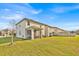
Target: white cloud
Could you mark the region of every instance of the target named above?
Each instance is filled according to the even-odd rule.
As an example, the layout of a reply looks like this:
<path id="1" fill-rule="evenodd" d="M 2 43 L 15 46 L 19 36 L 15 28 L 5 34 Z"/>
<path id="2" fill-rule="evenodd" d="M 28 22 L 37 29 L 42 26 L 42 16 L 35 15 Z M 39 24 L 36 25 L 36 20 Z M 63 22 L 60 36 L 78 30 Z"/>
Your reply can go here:
<path id="1" fill-rule="evenodd" d="M 35 10 L 30 11 L 34 14 L 38 14 L 42 12 L 42 10 L 36 10 L 38 11 Z"/>
<path id="2" fill-rule="evenodd" d="M 6 9 L 8 8 L 4 9 L 6 11 L 10 11 L 10 9 Z"/>
<path id="3" fill-rule="evenodd" d="M 42 10 L 41 9 L 37 10 L 34 8 L 29 4 L 25 4 L 29 9 L 29 11 L 33 14 L 38 14 L 42 12 Z"/>
<path id="4" fill-rule="evenodd" d="M 2 11 L 7 12 L 8 11 L 12 11 L 10 9 L 6 8 L 2 9 L 1 8 L 0 13 Z"/>
<path id="5" fill-rule="evenodd" d="M 18 5 L 15 7 L 19 7 L 21 11 L 26 12 L 26 13 L 34 15 L 37 14 L 41 13 L 42 11 L 43 10 L 39 9 L 38 10 L 34 8 L 29 4 L 23 4 L 25 5 L 20 6 L 22 5 Z"/>
<path id="6" fill-rule="evenodd" d="M 67 6 L 61 7 L 63 6 L 57 7 L 55 7 L 51 9 L 53 12 L 58 13 L 62 13 L 74 10 L 79 9 L 79 5 L 74 5 L 76 6 Z"/>
<path id="7" fill-rule="evenodd" d="M 66 11 L 66 8 L 62 7 L 55 7 L 57 8 L 53 8 L 52 11 L 56 13 L 62 13 Z"/>
<path id="8" fill-rule="evenodd" d="M 14 15 L 2 16 L 0 17 L 1 19 L 12 20 L 12 19 L 16 20 L 24 18 L 26 16 L 19 14 L 14 14 Z"/>
<path id="9" fill-rule="evenodd" d="M 30 4 L 23 4 L 23 5 L 18 5 L 18 4 L 5 4 L 10 7 L 9 8 L 5 8 L 0 10 L 0 14 L 6 14 L 7 15 L 10 15 L 6 13 L 15 14 L 15 13 L 26 14 L 26 15 L 35 15 L 41 13 L 42 11 L 41 9 L 35 9 L 35 8 L 33 8 Z M 10 6 L 11 5 L 11 6 Z M 10 8 L 10 9 L 9 9 Z"/>

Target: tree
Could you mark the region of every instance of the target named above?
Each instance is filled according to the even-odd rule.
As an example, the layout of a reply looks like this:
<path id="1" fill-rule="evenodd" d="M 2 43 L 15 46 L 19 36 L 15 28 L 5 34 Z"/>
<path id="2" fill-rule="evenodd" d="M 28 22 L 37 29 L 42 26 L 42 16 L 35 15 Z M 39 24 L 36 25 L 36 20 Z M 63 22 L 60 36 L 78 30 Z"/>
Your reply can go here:
<path id="1" fill-rule="evenodd" d="M 9 23 L 11 28 L 11 44 L 13 44 L 14 40 L 14 33 L 16 21 L 15 20 L 11 20 Z"/>

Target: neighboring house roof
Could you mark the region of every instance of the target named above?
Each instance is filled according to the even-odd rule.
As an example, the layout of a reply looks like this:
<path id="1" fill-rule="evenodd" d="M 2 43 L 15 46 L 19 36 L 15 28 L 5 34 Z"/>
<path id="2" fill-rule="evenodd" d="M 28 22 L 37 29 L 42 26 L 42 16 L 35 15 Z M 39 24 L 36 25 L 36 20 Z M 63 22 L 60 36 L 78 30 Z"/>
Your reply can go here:
<path id="1" fill-rule="evenodd" d="M 66 31 L 57 27 L 53 27 L 46 24 L 41 23 L 37 21 L 31 20 L 33 19 L 24 18 L 23 20 L 19 21 L 16 25 L 20 23 L 25 20 L 26 21 L 30 21 L 43 25 L 53 28 L 59 29 L 63 31 Z"/>
<path id="2" fill-rule="evenodd" d="M 7 29 L 2 29 L 1 32 L 11 32 L 11 30 L 6 28 Z M 16 33 L 16 31 L 17 30 L 13 29 L 14 33 Z"/>
<path id="3" fill-rule="evenodd" d="M 8 29 L 4 29 L 1 31 L 6 31 L 4 32 L 10 31 Z"/>

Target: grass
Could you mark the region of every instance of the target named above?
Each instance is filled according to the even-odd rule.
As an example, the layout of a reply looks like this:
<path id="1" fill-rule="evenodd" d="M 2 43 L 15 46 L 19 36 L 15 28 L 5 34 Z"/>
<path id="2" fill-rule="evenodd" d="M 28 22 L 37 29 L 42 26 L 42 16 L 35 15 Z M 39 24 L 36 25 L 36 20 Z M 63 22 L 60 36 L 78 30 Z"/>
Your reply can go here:
<path id="1" fill-rule="evenodd" d="M 32 40 L 27 40 L 15 41 L 15 44 L 11 46 L 6 45 L 0 46 L 0 55 L 3 56 L 79 56 L 79 36 L 75 36 L 77 37 L 50 37 L 38 39 Z M 8 39 L 6 38 L 5 38 L 6 40 Z"/>
<path id="2" fill-rule="evenodd" d="M 5 38 L 0 38 L 0 44 L 5 43 L 11 42 L 11 37 L 3 37 Z M 23 39 L 15 38 L 14 36 L 14 41 L 18 41 L 19 39 L 19 41 Z"/>

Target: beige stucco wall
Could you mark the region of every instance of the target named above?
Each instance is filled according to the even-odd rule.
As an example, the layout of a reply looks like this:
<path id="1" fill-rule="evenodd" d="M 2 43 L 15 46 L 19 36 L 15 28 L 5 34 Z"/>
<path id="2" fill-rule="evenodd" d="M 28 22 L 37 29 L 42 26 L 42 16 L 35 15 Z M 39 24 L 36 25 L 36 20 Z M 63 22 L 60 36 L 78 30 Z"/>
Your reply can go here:
<path id="1" fill-rule="evenodd" d="M 40 28 L 41 24 L 39 24 L 35 22 L 30 21 L 30 26 L 35 26 L 39 28 Z M 39 31 L 36 31 L 36 35 L 37 37 L 41 34 L 40 33 Z M 26 21 L 26 26 L 28 26 L 27 23 Z"/>
<path id="2" fill-rule="evenodd" d="M 48 27 L 48 36 L 50 36 L 50 33 L 54 32 L 54 28 Z"/>
<path id="3" fill-rule="evenodd" d="M 42 25 L 41 28 L 42 28 L 41 33 L 42 31 L 42 36 L 45 36 L 45 25 Z"/>
<path id="4" fill-rule="evenodd" d="M 30 21 L 30 26 L 35 26 L 40 28 L 40 24 Z"/>
<path id="5" fill-rule="evenodd" d="M 45 29 L 46 26 L 45 25 L 34 22 L 30 21 L 30 26 L 35 26 L 40 28 L 40 25 L 42 29 L 41 32 L 42 32 L 41 35 L 43 36 L 47 35 L 44 33 L 46 32 Z M 39 34 L 39 30 L 37 33 L 37 37 Z M 27 23 L 26 21 L 26 25 L 27 27 Z M 47 29 L 48 29 L 48 28 L 47 27 Z M 50 31 L 50 30 L 49 29 L 49 31 Z"/>
<path id="6" fill-rule="evenodd" d="M 58 33 L 61 32 L 65 32 L 62 30 L 57 28 L 56 27 L 54 31 Z"/>

